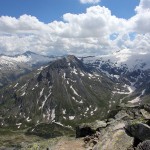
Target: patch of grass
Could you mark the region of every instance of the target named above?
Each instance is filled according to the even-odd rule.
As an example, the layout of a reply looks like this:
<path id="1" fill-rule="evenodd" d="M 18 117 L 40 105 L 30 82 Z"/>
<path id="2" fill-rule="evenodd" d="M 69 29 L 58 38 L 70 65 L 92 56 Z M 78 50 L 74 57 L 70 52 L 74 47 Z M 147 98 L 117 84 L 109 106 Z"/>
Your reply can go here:
<path id="1" fill-rule="evenodd" d="M 67 135 L 69 136 L 70 135 L 74 133 L 74 131 L 73 130 L 68 128 L 55 123 L 45 124 L 47 123 L 44 123 L 34 126 L 31 128 L 27 130 L 26 135 L 35 135 L 45 138 L 53 138 L 62 136 Z"/>

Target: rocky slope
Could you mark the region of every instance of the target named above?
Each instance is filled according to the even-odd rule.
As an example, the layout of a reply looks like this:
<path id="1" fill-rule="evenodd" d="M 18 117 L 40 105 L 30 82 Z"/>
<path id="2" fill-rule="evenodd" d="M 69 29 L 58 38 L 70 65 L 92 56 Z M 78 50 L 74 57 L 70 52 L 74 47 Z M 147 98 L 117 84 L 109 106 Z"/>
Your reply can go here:
<path id="1" fill-rule="evenodd" d="M 87 137 L 84 138 L 85 146 L 86 148 L 92 150 L 120 150 L 118 149 L 125 150 L 149 150 L 150 144 L 150 105 L 145 105 L 136 106 L 130 105 L 126 105 L 119 107 L 120 111 L 112 118 L 110 118 L 104 121 L 98 121 L 98 120 L 92 123 L 86 124 L 82 124 L 77 128 L 76 133 L 77 137 L 82 137 L 83 135 Z"/>
<path id="2" fill-rule="evenodd" d="M 83 122 L 91 121 L 97 118 L 103 118 L 107 117 L 110 111 L 116 107 L 120 103 L 120 99 L 127 95 L 126 94 L 131 92 L 126 87 L 122 87 L 121 84 L 115 82 L 115 80 L 110 79 L 102 74 L 94 68 L 85 66 L 82 62 L 74 56 L 67 56 L 63 58 L 55 61 L 46 66 L 41 68 L 22 78 L 15 83 L 1 90 L 0 95 L 0 104 L 1 126 L 4 127 L 10 125 L 12 125 L 17 128 L 24 127 L 30 124 L 36 124 L 42 122 L 48 123 L 53 122 L 59 122 L 60 124 L 67 125 L 75 126 L 76 123 Z M 120 88 L 125 93 L 123 94 L 119 92 L 114 92 L 117 88 Z"/>
<path id="3" fill-rule="evenodd" d="M 93 56 L 79 58 L 88 66 L 94 67 L 96 69 L 100 72 L 106 75 L 108 78 L 113 79 L 117 82 L 122 83 L 124 87 L 126 87 L 130 89 L 130 92 L 128 96 L 121 100 L 127 101 L 131 100 L 131 103 L 150 102 L 149 96 L 150 94 L 150 62 L 148 58 L 150 57 L 150 54 L 134 54 L 126 53 L 128 54 L 122 52 L 118 52 L 112 55 L 100 56 L 95 57 Z"/>

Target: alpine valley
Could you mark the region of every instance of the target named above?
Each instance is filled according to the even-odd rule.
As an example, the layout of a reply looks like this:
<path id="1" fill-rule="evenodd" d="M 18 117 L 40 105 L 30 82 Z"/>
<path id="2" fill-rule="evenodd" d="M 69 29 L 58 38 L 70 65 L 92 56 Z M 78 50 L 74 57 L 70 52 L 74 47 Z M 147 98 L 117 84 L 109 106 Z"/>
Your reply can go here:
<path id="1" fill-rule="evenodd" d="M 100 56 L 95 56 L 77 57 L 73 55 L 68 55 L 60 57 L 51 56 L 51 57 L 36 54 L 29 51 L 23 54 L 14 56 L 8 56 L 0 55 L 0 82 L 1 86 L 0 93 L 0 127 L 3 133 L 7 131 L 16 132 L 24 132 L 28 135 L 37 135 L 46 138 L 57 137 L 67 135 L 71 136 L 75 134 L 75 127 L 84 123 L 91 123 L 97 120 L 105 121 L 107 125 L 102 127 L 110 126 L 107 124 L 108 120 L 124 109 L 136 107 L 138 113 L 137 107 L 143 107 L 150 104 L 150 54 L 136 54 L 124 53 L 121 51 L 108 55 Z M 96 149 L 107 150 L 109 149 L 96 147 L 92 147 Z M 87 130 L 85 135 L 89 135 L 89 130 Z"/>

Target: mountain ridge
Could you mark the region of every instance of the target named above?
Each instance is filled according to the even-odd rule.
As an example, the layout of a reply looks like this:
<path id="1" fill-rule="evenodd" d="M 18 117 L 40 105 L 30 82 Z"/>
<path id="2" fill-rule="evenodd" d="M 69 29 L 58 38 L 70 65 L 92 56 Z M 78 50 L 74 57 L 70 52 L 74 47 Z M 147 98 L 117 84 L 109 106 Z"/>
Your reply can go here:
<path id="1" fill-rule="evenodd" d="M 30 122 L 36 123 L 39 119 L 39 122 L 50 122 L 54 120 L 57 122 L 63 123 L 67 125 L 80 121 L 85 121 L 89 120 L 89 118 L 93 119 L 101 114 L 102 119 L 107 113 L 111 106 L 116 105 L 117 101 L 113 103 L 113 97 L 111 100 L 111 91 L 113 91 L 114 85 L 115 83 L 106 77 L 99 73 L 93 72 L 92 68 L 87 68 L 80 60 L 73 56 L 68 56 L 50 63 L 49 65 L 26 76 L 21 79 L 14 84 L 8 87 L 1 92 L 1 102 L 0 100 L 1 107 L 8 107 L 9 111 L 3 110 L 5 115 L 5 120 L 10 115 L 10 111 L 13 115 L 11 116 L 17 116 L 18 119 L 13 119 L 17 121 L 23 119 L 27 124 L 29 120 L 33 120 Z M 12 103 L 12 106 L 7 106 L 7 102 Z M 6 95 L 5 93 L 10 93 Z"/>

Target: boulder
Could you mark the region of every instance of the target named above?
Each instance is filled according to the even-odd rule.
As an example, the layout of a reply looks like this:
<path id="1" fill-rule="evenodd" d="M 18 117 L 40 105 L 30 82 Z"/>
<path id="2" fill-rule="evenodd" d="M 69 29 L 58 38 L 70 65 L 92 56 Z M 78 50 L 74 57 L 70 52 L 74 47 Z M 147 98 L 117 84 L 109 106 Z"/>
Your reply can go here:
<path id="1" fill-rule="evenodd" d="M 125 126 L 126 131 L 132 136 L 142 141 L 149 140 L 150 140 L 150 126 L 146 125 L 148 124 L 139 123 L 135 123 L 137 124 L 133 124 Z"/>
<path id="2" fill-rule="evenodd" d="M 91 124 L 92 126 L 91 125 L 92 129 L 96 130 L 100 128 L 106 127 L 107 125 L 108 124 L 104 121 L 96 120 L 95 122 Z"/>
<path id="3" fill-rule="evenodd" d="M 77 126 L 76 129 L 76 138 L 83 137 L 90 136 L 96 132 L 90 128 L 91 127 L 84 125 L 86 126 Z"/>
<path id="4" fill-rule="evenodd" d="M 150 113 L 147 111 L 143 109 L 140 110 L 140 111 L 145 119 L 150 119 Z"/>
<path id="5" fill-rule="evenodd" d="M 119 111 L 115 116 L 115 119 L 120 120 L 126 117 L 130 117 L 129 116 L 126 112 L 125 110 L 123 110 Z"/>
<path id="6" fill-rule="evenodd" d="M 93 150 L 127 150 L 133 143 L 133 138 L 127 135 L 125 131 L 123 130 L 117 130 L 112 132 L 108 131 L 108 133 L 106 130 L 106 132 L 100 139 L 97 145 L 94 146 Z"/>
<path id="7" fill-rule="evenodd" d="M 150 150 L 150 140 L 147 140 L 141 143 L 137 146 L 136 150 Z"/>
<path id="8" fill-rule="evenodd" d="M 144 109 L 150 113 L 150 104 L 145 104 L 144 107 Z"/>
<path id="9" fill-rule="evenodd" d="M 96 133 L 97 130 L 100 130 L 100 128 L 103 128 L 107 126 L 107 123 L 104 121 L 96 120 L 95 122 L 89 123 L 84 123 L 76 127 L 76 135 L 77 139 L 79 137 L 84 137 L 89 135 L 90 136 L 95 133 Z"/>

